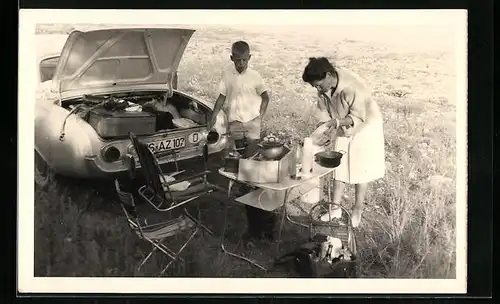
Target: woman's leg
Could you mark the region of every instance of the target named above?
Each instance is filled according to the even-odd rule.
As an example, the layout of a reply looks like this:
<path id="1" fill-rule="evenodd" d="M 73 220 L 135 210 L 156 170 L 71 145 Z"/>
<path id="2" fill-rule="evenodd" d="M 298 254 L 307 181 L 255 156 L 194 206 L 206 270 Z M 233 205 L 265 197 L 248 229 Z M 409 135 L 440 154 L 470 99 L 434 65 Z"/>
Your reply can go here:
<path id="1" fill-rule="evenodd" d="M 344 195 L 345 187 L 345 183 L 341 181 L 337 180 L 334 180 L 333 183 L 333 195 L 332 202 L 337 205 L 340 205 L 342 201 Z"/>
<path id="2" fill-rule="evenodd" d="M 355 187 L 355 204 L 351 214 L 352 218 L 352 223 L 353 227 L 357 227 L 359 224 L 361 220 L 361 216 L 362 214 L 364 201 L 365 199 L 368 186 L 368 183 L 363 183 L 361 184 L 356 184 Z"/>
<path id="3" fill-rule="evenodd" d="M 329 221 L 331 217 L 332 218 L 341 218 L 342 214 L 341 208 L 340 207 L 343 197 L 345 189 L 346 186 L 344 182 L 338 180 L 334 180 L 333 183 L 333 196 L 331 199 L 331 203 L 333 203 L 330 208 L 331 213 L 327 213 L 321 216 L 321 220 L 325 221 Z"/>

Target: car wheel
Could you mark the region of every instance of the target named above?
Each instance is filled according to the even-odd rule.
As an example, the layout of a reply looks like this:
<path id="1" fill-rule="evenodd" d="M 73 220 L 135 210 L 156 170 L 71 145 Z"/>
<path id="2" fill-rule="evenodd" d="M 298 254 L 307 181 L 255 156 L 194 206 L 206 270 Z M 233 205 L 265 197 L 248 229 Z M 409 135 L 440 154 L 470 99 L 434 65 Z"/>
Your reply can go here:
<path id="1" fill-rule="evenodd" d="M 51 172 L 50 174 L 50 169 L 48 165 L 42 157 L 41 157 L 37 151 L 35 151 L 35 183 L 39 186 L 43 188 L 45 188 L 49 183 Z"/>

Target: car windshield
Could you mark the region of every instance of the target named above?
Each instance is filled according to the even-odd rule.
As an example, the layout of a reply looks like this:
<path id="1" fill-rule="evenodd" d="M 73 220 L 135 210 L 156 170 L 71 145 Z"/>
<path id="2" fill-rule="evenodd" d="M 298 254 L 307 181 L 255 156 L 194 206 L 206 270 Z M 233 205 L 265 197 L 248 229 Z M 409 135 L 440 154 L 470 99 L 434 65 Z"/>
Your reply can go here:
<path id="1" fill-rule="evenodd" d="M 57 64 L 59 60 L 59 56 L 55 56 L 55 57 L 46 58 L 40 62 L 40 82 L 44 82 L 53 78 L 56 70 Z"/>

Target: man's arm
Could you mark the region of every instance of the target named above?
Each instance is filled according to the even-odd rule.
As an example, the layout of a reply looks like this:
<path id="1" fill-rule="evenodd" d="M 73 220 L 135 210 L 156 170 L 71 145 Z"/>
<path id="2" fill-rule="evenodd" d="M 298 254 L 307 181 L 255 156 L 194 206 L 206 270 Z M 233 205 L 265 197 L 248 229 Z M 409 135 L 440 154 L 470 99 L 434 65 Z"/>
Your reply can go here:
<path id="1" fill-rule="evenodd" d="M 261 99 L 261 104 L 259 114 L 260 118 L 262 118 L 265 114 L 266 113 L 269 102 L 269 94 L 266 88 L 265 82 L 263 78 L 259 73 L 255 71 L 254 73 L 255 81 L 255 87 L 256 93 L 260 95 Z"/>
<path id="2" fill-rule="evenodd" d="M 269 95 L 267 91 L 265 91 L 261 94 L 262 102 L 260 108 L 260 116 L 261 118 L 265 115 L 265 111 L 266 113 L 269 102 Z"/>
<path id="3" fill-rule="evenodd" d="M 208 125 L 208 129 L 212 129 L 212 128 L 215 124 L 219 113 L 223 107 L 226 99 L 226 96 L 220 93 L 215 103 L 210 122 Z"/>

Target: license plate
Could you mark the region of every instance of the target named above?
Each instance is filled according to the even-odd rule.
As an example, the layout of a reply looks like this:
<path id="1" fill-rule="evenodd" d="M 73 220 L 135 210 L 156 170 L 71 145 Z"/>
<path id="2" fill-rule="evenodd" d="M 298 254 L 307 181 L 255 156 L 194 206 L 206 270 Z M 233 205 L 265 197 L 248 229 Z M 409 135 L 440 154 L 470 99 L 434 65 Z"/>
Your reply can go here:
<path id="1" fill-rule="evenodd" d="M 184 148 L 186 145 L 186 141 L 184 137 L 178 137 L 174 138 L 166 139 L 154 142 L 148 144 L 149 149 L 154 153 L 158 153 L 168 151 L 174 149 Z"/>

